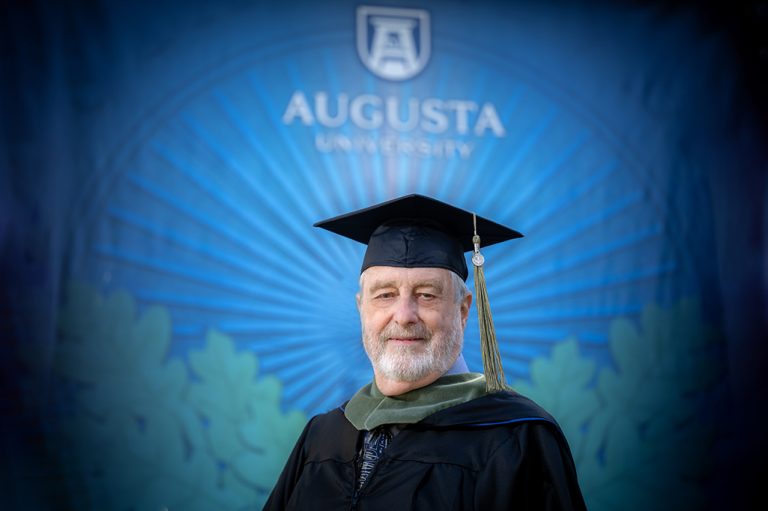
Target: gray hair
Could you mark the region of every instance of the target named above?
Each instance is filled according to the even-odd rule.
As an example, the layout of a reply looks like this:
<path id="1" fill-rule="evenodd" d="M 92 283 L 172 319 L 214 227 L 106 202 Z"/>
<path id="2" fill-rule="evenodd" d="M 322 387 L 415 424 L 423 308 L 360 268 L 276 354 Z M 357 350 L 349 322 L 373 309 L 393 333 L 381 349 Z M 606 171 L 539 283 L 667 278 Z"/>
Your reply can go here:
<path id="1" fill-rule="evenodd" d="M 460 303 L 466 296 L 470 294 L 470 291 L 466 283 L 459 275 L 454 272 L 449 270 L 454 292 L 454 299 L 455 303 Z M 362 292 L 364 285 L 364 279 L 367 269 L 360 274 L 359 283 L 360 292 Z"/>
<path id="2" fill-rule="evenodd" d="M 466 296 L 470 294 L 470 291 L 466 283 L 459 275 L 452 271 L 451 270 L 451 275 L 453 284 L 454 292 L 455 293 L 454 298 L 456 303 L 460 303 Z"/>

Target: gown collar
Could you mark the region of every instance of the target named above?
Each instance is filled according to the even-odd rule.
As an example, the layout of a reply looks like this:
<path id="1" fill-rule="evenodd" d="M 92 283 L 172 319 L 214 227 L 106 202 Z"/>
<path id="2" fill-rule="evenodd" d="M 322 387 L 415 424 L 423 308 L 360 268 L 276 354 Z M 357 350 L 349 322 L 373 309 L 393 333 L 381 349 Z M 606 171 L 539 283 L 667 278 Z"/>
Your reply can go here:
<path id="1" fill-rule="evenodd" d="M 357 430 L 370 430 L 384 424 L 411 424 L 416 423 L 437 412 L 472 400 L 486 395 L 485 378 L 482 374 L 465 372 L 458 374 L 446 374 L 430 385 L 396 396 L 384 396 L 373 382 L 360 389 L 348 402 L 344 411 L 346 417 Z"/>

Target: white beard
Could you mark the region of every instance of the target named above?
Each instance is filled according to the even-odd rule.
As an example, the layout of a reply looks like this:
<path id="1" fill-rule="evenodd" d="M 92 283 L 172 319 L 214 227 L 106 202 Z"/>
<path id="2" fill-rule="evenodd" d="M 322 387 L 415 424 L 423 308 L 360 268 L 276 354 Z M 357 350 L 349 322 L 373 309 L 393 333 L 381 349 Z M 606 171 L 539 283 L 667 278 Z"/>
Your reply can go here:
<path id="1" fill-rule="evenodd" d="M 437 337 L 422 324 L 407 328 L 403 328 L 391 322 L 376 338 L 363 329 L 363 343 L 367 354 L 376 372 L 390 379 L 405 382 L 419 381 L 431 373 L 444 374 L 453 364 L 461 351 L 463 343 L 463 334 L 460 318 L 458 314 L 442 338 Z M 388 339 L 394 337 L 419 337 L 425 339 L 412 345 L 389 345 Z"/>

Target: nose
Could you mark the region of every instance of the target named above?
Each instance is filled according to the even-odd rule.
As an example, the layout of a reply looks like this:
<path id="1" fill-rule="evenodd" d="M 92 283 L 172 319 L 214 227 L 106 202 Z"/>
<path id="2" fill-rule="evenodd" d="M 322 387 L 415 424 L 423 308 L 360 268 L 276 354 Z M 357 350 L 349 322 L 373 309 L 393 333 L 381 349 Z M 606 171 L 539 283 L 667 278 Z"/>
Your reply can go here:
<path id="1" fill-rule="evenodd" d="M 413 324 L 418 322 L 418 312 L 416 300 L 412 297 L 408 296 L 401 296 L 395 305 L 395 309 L 393 315 L 393 320 L 401 326 Z"/>

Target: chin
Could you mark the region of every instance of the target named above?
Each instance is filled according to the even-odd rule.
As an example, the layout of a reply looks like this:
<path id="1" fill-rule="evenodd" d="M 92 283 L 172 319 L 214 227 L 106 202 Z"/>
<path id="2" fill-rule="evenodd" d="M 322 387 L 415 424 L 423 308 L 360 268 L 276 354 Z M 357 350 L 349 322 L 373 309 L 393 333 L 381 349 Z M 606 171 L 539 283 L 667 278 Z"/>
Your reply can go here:
<path id="1" fill-rule="evenodd" d="M 378 372 L 390 380 L 400 381 L 409 383 L 418 382 L 432 376 L 436 379 L 451 367 L 449 363 L 445 368 L 445 362 L 436 362 L 431 360 L 415 361 L 411 358 L 410 360 L 393 360 L 386 356 L 378 365 Z"/>

